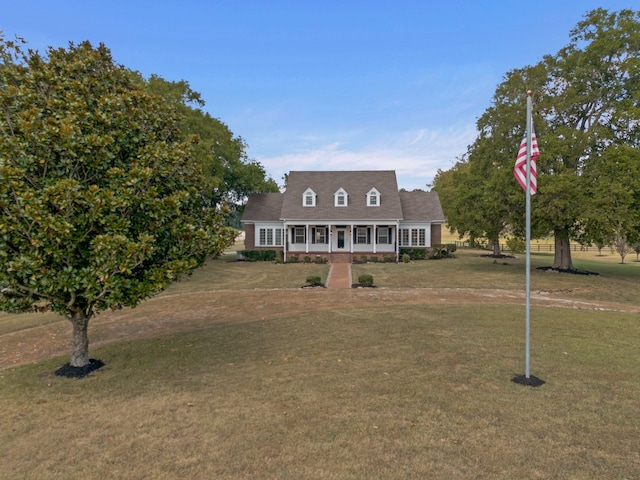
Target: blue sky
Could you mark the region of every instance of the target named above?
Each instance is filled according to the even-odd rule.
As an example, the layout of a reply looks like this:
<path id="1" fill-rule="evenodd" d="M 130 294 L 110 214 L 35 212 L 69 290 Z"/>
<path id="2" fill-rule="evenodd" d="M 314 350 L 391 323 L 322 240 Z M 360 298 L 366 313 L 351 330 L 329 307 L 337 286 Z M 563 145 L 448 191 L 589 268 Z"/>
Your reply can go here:
<path id="1" fill-rule="evenodd" d="M 449 169 L 476 137 L 475 120 L 489 107 L 495 89 L 507 71 L 539 62 L 545 54 L 554 54 L 569 42 L 569 32 L 589 10 L 600 7 L 615 11 L 625 8 L 638 8 L 634 0 L 517 1 L 427 0 L 356 0 L 172 1 L 102 1 L 0 0 L 0 28 L 9 39 L 16 35 L 26 38 L 30 47 L 44 52 L 47 46 L 59 47 L 85 40 L 109 46 L 116 62 L 147 76 L 157 74 L 168 80 L 187 80 L 206 102 L 205 110 L 228 125 L 233 132 L 247 141 L 249 157 L 259 161 L 278 183 L 289 170 L 334 170 L 395 169 L 400 188 L 425 188 L 438 169 Z"/>

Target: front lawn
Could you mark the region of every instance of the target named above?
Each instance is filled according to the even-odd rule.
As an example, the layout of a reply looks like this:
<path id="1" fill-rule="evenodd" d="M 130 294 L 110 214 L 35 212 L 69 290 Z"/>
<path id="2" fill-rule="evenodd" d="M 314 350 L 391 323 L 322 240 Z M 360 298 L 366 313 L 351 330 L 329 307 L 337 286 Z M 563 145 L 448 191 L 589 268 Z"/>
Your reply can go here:
<path id="1" fill-rule="evenodd" d="M 640 478 L 639 432 L 640 362 L 636 265 L 604 265 L 598 277 L 533 272 L 534 289 L 547 291 L 548 300 L 536 300 L 532 309 L 531 373 L 547 382 L 537 389 L 514 384 L 511 379 L 524 371 L 524 316 L 520 286 L 524 286 L 522 259 L 494 263 L 471 251 L 458 251 L 455 259 L 400 264 L 354 265 L 354 271 L 371 272 L 379 289 L 299 289 L 308 275 L 326 276 L 328 265 L 278 265 L 217 260 L 135 309 L 102 313 L 90 324 L 91 356 L 105 361 L 105 366 L 80 381 L 57 377 L 52 372 L 66 361 L 70 326 L 66 320 L 44 315 L 0 315 L 0 396 L 5 427 L 0 432 L 0 479 L 152 478 L 282 479 L 403 479 Z M 545 264 L 549 258 L 534 256 L 534 264 Z M 19 352 L 21 366 L 9 366 Z"/>

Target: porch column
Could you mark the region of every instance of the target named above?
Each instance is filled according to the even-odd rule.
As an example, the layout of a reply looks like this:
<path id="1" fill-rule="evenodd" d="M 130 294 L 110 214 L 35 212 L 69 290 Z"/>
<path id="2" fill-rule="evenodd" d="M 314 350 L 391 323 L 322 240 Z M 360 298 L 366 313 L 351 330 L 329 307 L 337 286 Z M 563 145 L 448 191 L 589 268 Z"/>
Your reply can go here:
<path id="1" fill-rule="evenodd" d="M 328 226 L 327 244 L 328 242 L 328 250 L 327 250 L 329 254 L 332 252 L 332 226 L 330 223 Z"/>
<path id="2" fill-rule="evenodd" d="M 284 224 L 284 228 L 283 235 L 284 236 L 283 241 L 283 262 L 286 263 L 287 259 L 287 248 L 289 240 L 288 224 L 285 220 Z"/>
<path id="3" fill-rule="evenodd" d="M 305 224 L 305 253 L 309 254 L 309 224 Z"/>
<path id="4" fill-rule="evenodd" d="M 378 228 L 377 224 L 374 224 L 373 227 L 373 236 L 372 240 L 373 246 L 373 253 L 376 254 L 377 252 L 377 241 L 376 243 L 377 237 L 377 228 Z"/>
<path id="5" fill-rule="evenodd" d="M 399 222 L 396 222 L 395 226 L 394 239 L 394 249 L 396 256 L 396 262 L 400 262 L 399 247 Z"/>
<path id="6" fill-rule="evenodd" d="M 352 224 L 350 224 L 350 253 L 353 254 L 354 252 L 354 225 Z"/>

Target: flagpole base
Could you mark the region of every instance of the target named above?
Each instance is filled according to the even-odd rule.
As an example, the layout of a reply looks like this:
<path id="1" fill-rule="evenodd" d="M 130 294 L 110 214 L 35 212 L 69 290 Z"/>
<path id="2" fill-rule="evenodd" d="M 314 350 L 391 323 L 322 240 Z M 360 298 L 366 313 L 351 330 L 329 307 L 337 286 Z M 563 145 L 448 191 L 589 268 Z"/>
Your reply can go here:
<path id="1" fill-rule="evenodd" d="M 511 379 L 512 383 L 513 382 L 521 385 L 534 387 L 538 387 L 546 383 L 545 381 L 540 379 L 537 377 L 530 375 L 528 378 L 524 375 L 519 375 Z"/>

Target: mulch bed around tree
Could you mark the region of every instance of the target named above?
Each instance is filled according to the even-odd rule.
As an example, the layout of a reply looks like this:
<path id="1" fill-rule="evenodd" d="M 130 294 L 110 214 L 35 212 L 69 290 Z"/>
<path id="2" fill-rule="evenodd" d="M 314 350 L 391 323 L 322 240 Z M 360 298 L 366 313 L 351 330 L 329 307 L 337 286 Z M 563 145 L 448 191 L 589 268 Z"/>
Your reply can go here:
<path id="1" fill-rule="evenodd" d="M 518 384 L 526 386 L 537 387 L 542 385 L 546 383 L 545 381 L 540 379 L 537 377 L 530 375 L 527 379 L 526 375 L 519 375 L 514 377 L 511 381 Z"/>
<path id="2" fill-rule="evenodd" d="M 551 272 L 560 273 L 566 273 L 578 275 L 599 275 L 599 273 L 585 270 L 569 269 L 561 269 L 555 268 L 548 266 L 538 267 L 537 266 L 537 270 L 547 271 Z M 517 257 L 511 255 L 505 254 L 483 254 L 479 256 L 486 258 L 505 259 L 513 259 Z"/>
<path id="3" fill-rule="evenodd" d="M 547 266 L 548 267 L 537 267 L 537 270 L 559 273 L 566 273 L 580 275 L 599 275 L 599 272 L 593 272 L 584 270 L 570 269 L 560 269 Z"/>
<path id="4" fill-rule="evenodd" d="M 72 366 L 68 363 L 64 365 L 55 371 L 55 375 L 70 378 L 82 378 L 86 376 L 90 373 L 104 366 L 104 363 L 100 360 L 94 359 L 90 359 L 88 364 L 82 367 L 78 367 Z"/>

